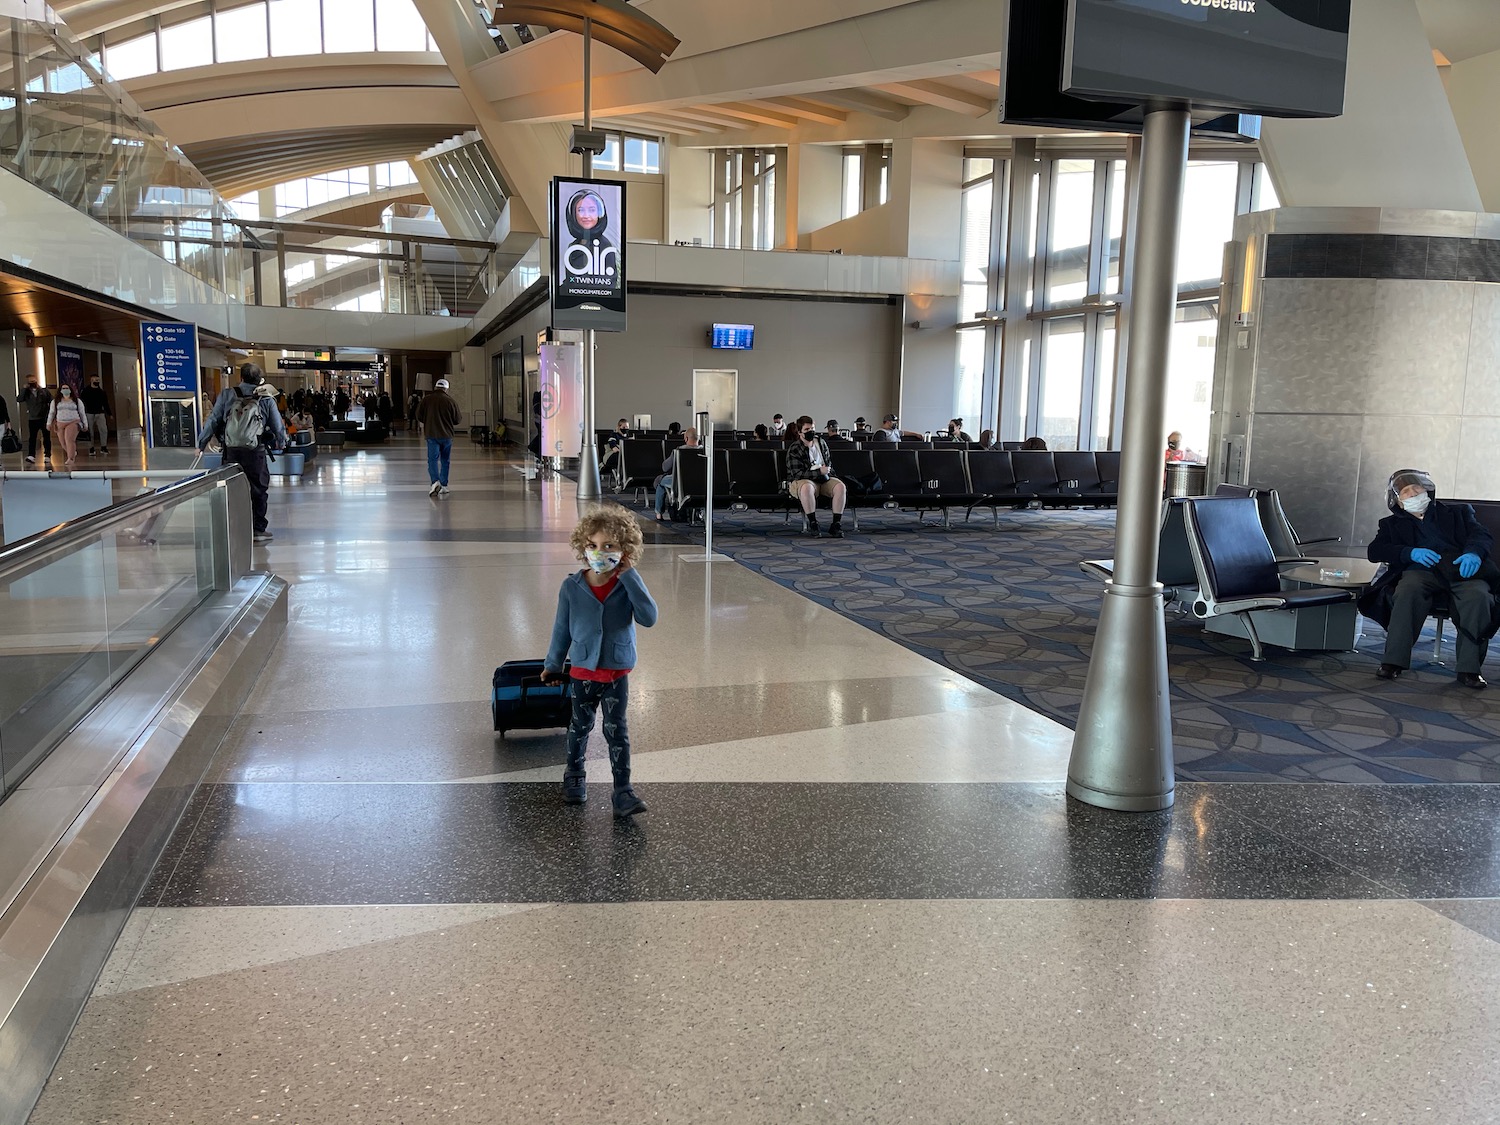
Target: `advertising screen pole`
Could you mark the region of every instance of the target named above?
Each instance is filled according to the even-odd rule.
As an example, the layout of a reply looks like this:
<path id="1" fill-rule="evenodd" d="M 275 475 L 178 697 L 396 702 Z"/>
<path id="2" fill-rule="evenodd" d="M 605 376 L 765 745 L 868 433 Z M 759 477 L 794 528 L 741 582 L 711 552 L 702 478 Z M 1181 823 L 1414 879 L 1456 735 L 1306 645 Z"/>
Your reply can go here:
<path id="1" fill-rule="evenodd" d="M 583 331 L 583 429 L 577 492 L 577 500 L 585 502 L 598 502 L 601 498 L 602 492 L 595 435 L 595 330 L 591 327 Z M 583 127 L 586 132 L 592 129 L 591 112 L 591 64 L 592 20 L 585 17 L 583 32 Z M 581 155 L 582 173 L 586 178 L 591 172 L 592 152 L 585 151 Z"/>
<path id="2" fill-rule="evenodd" d="M 1174 801 L 1174 769 L 1162 585 L 1156 581 L 1163 466 L 1160 437 L 1165 427 L 1167 374 L 1176 301 L 1175 269 L 1190 123 L 1188 109 L 1151 110 L 1146 114 L 1142 147 L 1140 191 L 1134 253 L 1134 285 L 1129 297 L 1129 336 L 1114 578 L 1106 587 L 1070 759 L 1067 794 L 1091 805 L 1123 811 L 1148 811 L 1169 808 Z"/>

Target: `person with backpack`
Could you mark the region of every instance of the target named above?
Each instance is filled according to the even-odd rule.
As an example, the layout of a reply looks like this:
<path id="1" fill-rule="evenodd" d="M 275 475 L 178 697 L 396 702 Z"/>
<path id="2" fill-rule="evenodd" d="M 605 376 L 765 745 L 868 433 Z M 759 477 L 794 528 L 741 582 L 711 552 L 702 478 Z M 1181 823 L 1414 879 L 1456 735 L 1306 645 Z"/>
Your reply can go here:
<path id="1" fill-rule="evenodd" d="M 238 464 L 247 477 L 251 490 L 254 542 L 265 542 L 274 538 L 268 527 L 269 469 L 267 448 L 282 449 L 288 444 L 288 436 L 273 397 L 258 392 L 265 379 L 262 369 L 253 362 L 240 367 L 240 385 L 225 390 L 219 395 L 198 437 L 198 448 L 205 449 L 211 438 L 218 438 L 223 446 L 223 465 Z"/>

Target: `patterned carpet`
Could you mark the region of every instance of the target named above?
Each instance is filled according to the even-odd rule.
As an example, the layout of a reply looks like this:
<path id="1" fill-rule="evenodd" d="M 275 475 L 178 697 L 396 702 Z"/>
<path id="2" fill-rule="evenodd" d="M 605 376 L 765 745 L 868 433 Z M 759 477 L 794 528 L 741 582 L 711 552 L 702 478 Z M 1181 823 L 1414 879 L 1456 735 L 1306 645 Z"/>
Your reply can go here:
<path id="1" fill-rule="evenodd" d="M 976 511 L 973 524 L 918 528 L 914 514 L 863 512 L 860 531 L 843 540 L 804 538 L 777 516 L 731 516 L 716 523 L 715 550 L 1068 727 L 1075 725 L 1102 593 L 1101 584 L 1079 572 L 1078 560 L 1113 556 L 1113 510 L 1002 512 L 998 529 Z M 1369 783 L 1500 782 L 1500 682 L 1483 694 L 1456 686 L 1451 668 L 1431 663 L 1432 629 L 1414 651 L 1413 670 L 1394 684 L 1374 679 L 1385 634 L 1371 622 L 1356 652 L 1294 653 L 1268 646 L 1264 663 L 1251 662 L 1248 642 L 1205 633 L 1199 623 L 1168 609 L 1167 632 L 1178 778 L 1202 781 L 1307 781 Z M 1443 657 L 1452 660 L 1451 630 Z"/>

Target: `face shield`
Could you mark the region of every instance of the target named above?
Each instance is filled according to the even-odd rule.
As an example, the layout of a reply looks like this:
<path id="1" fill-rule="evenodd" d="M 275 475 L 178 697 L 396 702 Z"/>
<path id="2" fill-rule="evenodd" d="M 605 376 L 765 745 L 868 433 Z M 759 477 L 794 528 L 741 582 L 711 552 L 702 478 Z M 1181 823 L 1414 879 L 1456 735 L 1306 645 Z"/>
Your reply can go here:
<path id="1" fill-rule="evenodd" d="M 1392 474 L 1388 481 L 1387 494 L 1387 508 L 1395 514 L 1403 511 L 1400 495 L 1403 490 L 1409 487 L 1416 487 L 1425 490 L 1432 501 L 1436 499 L 1435 485 L 1428 472 L 1418 469 L 1402 469 Z"/>

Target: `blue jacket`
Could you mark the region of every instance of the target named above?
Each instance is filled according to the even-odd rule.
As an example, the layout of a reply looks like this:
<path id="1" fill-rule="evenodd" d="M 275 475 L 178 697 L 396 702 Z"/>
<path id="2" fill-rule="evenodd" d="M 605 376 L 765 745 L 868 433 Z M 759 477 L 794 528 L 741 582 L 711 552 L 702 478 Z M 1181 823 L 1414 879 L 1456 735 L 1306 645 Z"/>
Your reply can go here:
<path id="1" fill-rule="evenodd" d="M 632 669 L 636 663 L 635 622 L 649 628 L 657 621 L 658 608 L 638 571 L 632 567 L 619 573 L 619 582 L 602 604 L 589 586 L 582 572 L 574 572 L 562 583 L 554 627 L 544 666 L 547 671 L 561 672 L 565 659 L 580 668 Z"/>

